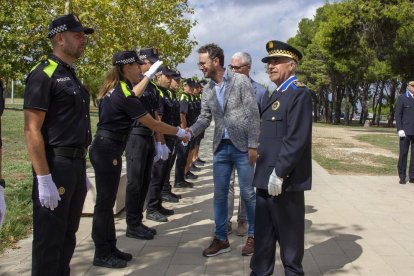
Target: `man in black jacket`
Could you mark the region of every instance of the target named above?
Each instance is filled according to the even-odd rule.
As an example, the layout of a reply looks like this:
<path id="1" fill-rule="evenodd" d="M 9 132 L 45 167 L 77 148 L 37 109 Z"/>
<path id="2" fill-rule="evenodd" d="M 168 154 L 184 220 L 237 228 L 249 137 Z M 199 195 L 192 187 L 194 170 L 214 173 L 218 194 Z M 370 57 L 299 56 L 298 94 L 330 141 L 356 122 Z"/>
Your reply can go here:
<path id="1" fill-rule="evenodd" d="M 397 101 L 396 113 L 395 114 L 397 131 L 400 138 L 400 146 L 398 166 L 398 172 L 400 180 L 399 183 L 404 185 L 406 182 L 406 172 L 408 151 L 409 149 L 413 142 L 414 136 L 414 81 L 410 81 L 408 85 L 408 90 L 405 94 L 400 95 Z M 411 148 L 411 157 L 409 169 L 409 182 L 414 184 L 414 151 L 412 145 Z"/>

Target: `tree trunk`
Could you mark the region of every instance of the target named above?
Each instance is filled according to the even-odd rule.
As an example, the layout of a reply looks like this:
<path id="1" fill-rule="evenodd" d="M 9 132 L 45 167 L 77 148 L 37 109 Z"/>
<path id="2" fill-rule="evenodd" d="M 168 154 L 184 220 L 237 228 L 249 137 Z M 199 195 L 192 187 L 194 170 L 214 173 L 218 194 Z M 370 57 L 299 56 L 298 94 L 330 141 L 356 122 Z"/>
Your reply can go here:
<path id="1" fill-rule="evenodd" d="M 395 105 L 394 107 L 396 100 L 396 92 L 398 84 L 396 80 L 394 79 L 392 80 L 391 81 L 391 86 L 389 99 L 390 113 L 388 118 L 387 127 L 392 127 L 395 115 Z"/>
<path id="2" fill-rule="evenodd" d="M 381 116 L 382 112 L 382 105 L 383 105 L 382 101 L 383 101 L 385 85 L 386 81 L 382 81 L 381 89 L 380 89 L 379 93 L 378 105 L 378 109 L 376 125 L 379 127 L 380 125 Z"/>
<path id="3" fill-rule="evenodd" d="M 365 83 L 363 87 L 362 97 L 361 102 L 362 109 L 361 110 L 360 121 L 360 125 L 364 125 L 367 118 L 368 112 L 368 100 L 369 88 L 369 84 L 367 83 Z"/>

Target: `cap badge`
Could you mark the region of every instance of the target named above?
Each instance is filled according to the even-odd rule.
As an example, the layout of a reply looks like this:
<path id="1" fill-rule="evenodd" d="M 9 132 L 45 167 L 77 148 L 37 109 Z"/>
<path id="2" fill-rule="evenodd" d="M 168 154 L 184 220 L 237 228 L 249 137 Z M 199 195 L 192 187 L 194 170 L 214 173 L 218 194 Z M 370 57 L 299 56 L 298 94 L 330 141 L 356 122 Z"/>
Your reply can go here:
<path id="1" fill-rule="evenodd" d="M 272 49 L 273 47 L 273 41 L 270 41 L 269 44 L 269 48 Z"/>
<path id="2" fill-rule="evenodd" d="M 59 187 L 58 191 L 59 195 L 63 195 L 65 192 L 65 188 L 63 187 Z"/>
<path id="3" fill-rule="evenodd" d="M 114 166 L 117 166 L 118 164 L 118 160 L 117 159 L 113 159 L 112 163 L 113 163 Z"/>

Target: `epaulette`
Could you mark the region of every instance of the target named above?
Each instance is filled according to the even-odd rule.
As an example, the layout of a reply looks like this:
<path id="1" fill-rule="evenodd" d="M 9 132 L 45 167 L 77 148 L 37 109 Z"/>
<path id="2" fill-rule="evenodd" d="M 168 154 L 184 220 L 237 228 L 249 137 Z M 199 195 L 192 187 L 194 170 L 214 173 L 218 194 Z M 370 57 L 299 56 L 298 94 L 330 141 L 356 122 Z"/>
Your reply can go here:
<path id="1" fill-rule="evenodd" d="M 306 86 L 305 84 L 301 82 L 296 80 L 296 81 L 293 82 L 294 85 L 299 88 L 303 87 L 307 87 Z"/>

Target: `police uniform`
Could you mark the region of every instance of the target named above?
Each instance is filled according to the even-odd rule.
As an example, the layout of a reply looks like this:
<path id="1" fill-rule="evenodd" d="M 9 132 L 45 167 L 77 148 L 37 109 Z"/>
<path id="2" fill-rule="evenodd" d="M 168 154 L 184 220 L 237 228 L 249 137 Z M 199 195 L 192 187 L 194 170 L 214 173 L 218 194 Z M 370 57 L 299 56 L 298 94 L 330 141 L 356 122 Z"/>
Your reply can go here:
<path id="1" fill-rule="evenodd" d="M 155 151 L 153 131 L 137 121 L 133 123 L 129 138 L 126 147 L 127 177 L 126 200 L 126 210 L 127 236 L 142 239 L 153 239 L 154 231 L 149 231 L 142 223 L 145 199 L 147 194 L 151 178 L 151 173 L 153 161 L 155 155 Z M 139 99 L 150 115 L 155 118 L 155 113 L 159 107 L 159 97 L 155 87 L 154 83 L 150 82 L 142 95 Z M 141 60 L 153 58 L 155 63 L 158 58 L 158 52 L 154 49 L 150 48 L 140 49 L 139 56 Z"/>
<path id="2" fill-rule="evenodd" d="M 281 246 L 281 257 L 285 270 L 285 275 L 303 275 L 302 260 L 304 252 L 304 217 L 305 213 L 304 196 L 304 191 L 311 189 L 311 143 L 312 109 L 311 95 L 307 87 L 298 81 L 295 76 L 291 76 L 270 95 L 263 95 L 260 111 L 261 115 L 261 126 L 258 151 L 258 157 L 253 184 L 257 188 L 254 255 L 251 260 L 252 275 L 272 275 L 274 269 L 276 241 Z M 270 58 L 285 57 L 290 57 L 298 61 L 301 57 L 300 52 L 292 47 L 282 42 L 270 41 L 267 45 L 269 56 L 261 60 L 266 63 Z M 270 196 L 268 192 L 269 178 L 274 169 L 278 177 L 283 178 L 282 193 L 277 196 Z"/>
<path id="3" fill-rule="evenodd" d="M 189 185 L 181 186 L 180 183 L 189 183 L 185 181 L 185 168 L 190 148 L 191 150 L 195 140 L 190 140 L 186 146 L 179 142 L 178 148 L 176 164 L 175 171 L 175 187 L 180 187 L 184 188 Z M 195 107 L 193 101 L 192 95 L 187 94 L 183 93 L 180 98 L 179 105 L 180 103 L 180 113 L 186 114 L 187 126 L 188 128 L 196 121 L 195 112 Z M 195 83 L 191 80 L 186 80 L 187 84 L 191 86 Z"/>
<path id="4" fill-rule="evenodd" d="M 147 200 L 147 218 L 158 221 L 166 221 L 167 219 L 165 216 L 173 214 L 173 210 L 169 210 L 162 207 L 162 195 L 161 195 L 163 186 L 170 171 L 168 171 L 169 160 L 175 153 L 178 139 L 176 136 L 164 135 L 164 139 L 167 147 L 169 148 L 170 152 L 169 156 L 167 160 L 159 160 L 153 164 L 152 171 Z M 162 116 L 162 121 L 167 124 L 177 127 L 180 125 L 179 112 L 179 107 L 174 93 L 166 88 L 155 85 L 160 99 L 160 105 L 158 111 L 158 115 Z M 175 72 L 165 67 L 161 67 L 160 72 L 167 76 L 173 76 Z"/>
<path id="5" fill-rule="evenodd" d="M 408 90 L 407 92 L 399 96 L 397 102 L 395 115 L 397 131 L 404 130 L 405 134 L 405 137 L 400 137 L 400 147 L 398 165 L 397 167 L 400 180 L 400 184 L 405 184 L 406 182 L 407 159 L 410 146 L 411 144 L 411 149 L 409 171 L 409 178 L 410 182 L 414 182 L 414 151 L 413 147 L 414 135 L 414 98 Z M 414 84 L 414 82 L 409 82 L 412 83 Z"/>
<path id="6" fill-rule="evenodd" d="M 139 118 L 147 114 L 147 112 L 132 90 L 132 84 L 127 80 L 122 80 L 100 100 L 99 107 L 99 121 L 97 125 L 97 132 L 90 148 L 90 159 L 95 171 L 96 189 L 97 192 L 93 218 L 92 233 L 92 237 L 95 244 L 95 252 L 94 265 L 114 267 L 123 267 L 127 264 L 123 261 L 129 260 L 132 256 L 125 259 L 118 252 L 116 245 L 116 236 L 113 209 L 115 202 L 119 184 L 122 167 L 122 157 L 131 127 L 131 121 L 135 121 Z M 141 63 L 135 51 L 124 51 L 113 54 L 113 66 L 120 66 L 131 63 Z"/>
<path id="7" fill-rule="evenodd" d="M 89 93 L 76 76 L 74 67 L 64 62 L 55 55 L 49 55 L 47 59 L 36 65 L 27 77 L 24 98 L 24 109 L 31 109 L 45 112 L 45 117 L 41 128 L 48 167 L 61 199 L 54 211 L 41 205 L 39 199 L 38 180 L 33 170 L 33 188 L 32 193 L 33 209 L 32 275 L 70 275 L 69 264 L 76 245 L 76 233 L 78 229 L 84 201 L 86 194 L 86 165 L 85 161 L 86 149 L 91 141 L 91 131 L 89 113 Z M 52 38 L 56 33 L 67 31 L 83 32 L 87 34 L 93 33 L 93 29 L 84 28 L 75 15 L 70 14 L 57 18 L 50 24 L 48 37 Z"/>

